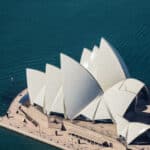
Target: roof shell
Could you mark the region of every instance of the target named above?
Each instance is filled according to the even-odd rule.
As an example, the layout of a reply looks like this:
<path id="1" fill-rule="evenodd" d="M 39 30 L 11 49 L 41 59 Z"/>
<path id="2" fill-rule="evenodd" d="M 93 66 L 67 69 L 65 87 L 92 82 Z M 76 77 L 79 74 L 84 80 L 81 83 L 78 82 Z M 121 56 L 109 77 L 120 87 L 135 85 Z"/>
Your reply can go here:
<path id="1" fill-rule="evenodd" d="M 121 117 L 118 115 L 113 114 L 114 117 L 116 122 L 117 128 L 117 133 L 125 138 L 128 145 L 132 143 L 137 137 L 141 135 L 149 129 L 150 129 L 150 126 L 146 124 L 135 122 L 129 122 L 125 119 L 122 117 Z"/>
<path id="2" fill-rule="evenodd" d="M 39 92 L 37 96 L 34 101 L 34 103 L 42 107 L 43 108 L 44 107 L 45 95 L 45 91 L 46 87 L 44 85 L 41 90 Z"/>
<path id="3" fill-rule="evenodd" d="M 34 69 L 31 69 L 27 68 L 26 70 L 27 84 L 29 96 L 31 104 L 33 104 L 35 102 L 38 95 L 40 91 L 41 91 L 45 84 L 45 73 L 42 72 Z M 41 101 L 40 104 L 42 103 Z"/>
<path id="4" fill-rule="evenodd" d="M 143 87 L 144 85 L 141 81 L 134 79 L 130 79 L 131 78 L 121 81 L 110 88 L 106 91 L 105 90 L 104 94 L 99 97 L 96 98 L 84 108 L 81 112 L 81 114 L 88 118 L 92 120 L 99 120 L 108 119 L 112 119 L 109 113 L 105 103 L 107 103 L 107 104 L 111 110 L 118 114 L 118 115 L 123 116 L 126 112 L 128 108 Z M 130 86 L 131 84 L 131 88 Z M 134 87 L 136 88 L 133 88 Z"/>
<path id="5" fill-rule="evenodd" d="M 96 45 L 95 47 L 94 45 L 93 50 L 90 57 L 90 61 L 94 61 L 94 60 L 96 56 L 99 51 L 99 49 Z"/>
<path id="6" fill-rule="evenodd" d="M 145 124 L 141 123 L 134 122 L 134 123 L 131 122 L 128 127 L 127 140 L 127 144 L 131 144 L 137 137 L 141 135 L 149 129 L 150 129 L 150 126 Z"/>
<path id="7" fill-rule="evenodd" d="M 102 97 L 98 96 L 93 100 L 90 102 L 92 103 L 90 103 L 81 111 L 79 115 L 81 114 L 82 115 L 91 120 L 94 120 L 95 113 L 97 109 L 97 107 L 98 107 L 101 100 L 100 98 Z"/>
<path id="8" fill-rule="evenodd" d="M 126 80 L 125 80 L 122 85 L 121 84 L 120 90 L 129 91 L 127 92 L 135 93 L 137 95 L 145 85 L 144 83 L 136 79 L 130 78 Z"/>
<path id="9" fill-rule="evenodd" d="M 117 129 L 117 133 L 119 137 L 120 135 L 124 137 L 125 138 L 128 145 L 132 143 L 137 137 L 141 135 L 145 132 L 150 129 L 150 125 L 145 124 L 136 122 L 130 122 L 128 121 L 124 118 L 120 116 L 111 110 L 110 109 L 111 108 L 107 107 L 109 110 L 109 113 L 111 113 L 110 116 L 112 116 L 112 120 L 113 120 L 115 124 L 116 122 Z"/>
<path id="10" fill-rule="evenodd" d="M 99 85 L 91 74 L 82 66 L 71 58 L 63 54 L 61 54 L 61 66 L 63 78 L 63 83 L 64 99 L 66 108 L 66 112 L 69 119 L 73 119 L 78 114 L 79 114 L 82 109 L 86 106 L 94 99 L 99 95 L 100 95 L 103 93 Z"/>
<path id="11" fill-rule="evenodd" d="M 93 59 L 92 64 L 94 68 L 94 70 L 96 70 L 97 71 L 93 73 L 94 76 L 97 80 L 101 86 L 104 91 L 106 90 L 118 82 L 127 78 L 128 76 L 129 78 L 129 72 L 128 74 L 127 67 L 126 68 L 125 64 L 120 56 L 108 42 L 103 38 L 102 37 L 99 50 L 97 52 L 97 56 Z"/>
<path id="12" fill-rule="evenodd" d="M 64 100 L 63 87 L 61 86 L 54 101 L 52 104 L 51 111 L 52 112 L 61 113 L 59 114 L 64 114 L 65 113 Z"/>
<path id="13" fill-rule="evenodd" d="M 97 110 L 95 114 L 94 120 L 100 120 L 111 119 L 111 117 L 106 107 L 104 97 L 103 99 L 103 95 L 101 99 L 101 100 L 98 106 Z"/>
<path id="14" fill-rule="evenodd" d="M 81 56 L 80 63 L 82 65 L 86 68 L 90 67 L 89 66 L 90 59 L 91 55 L 91 51 L 89 49 L 85 48 L 84 48 Z"/>
<path id="15" fill-rule="evenodd" d="M 61 70 L 58 68 L 52 65 L 48 64 L 46 64 L 46 81 L 45 86 L 46 84 L 45 99 L 45 111 L 49 114 L 51 110 L 52 105 L 56 97 L 59 90 L 62 85 L 62 77 Z"/>
<path id="16" fill-rule="evenodd" d="M 127 136 L 128 131 L 129 123 L 127 120 L 120 116 L 115 114 L 114 112 L 112 115 L 117 126 L 117 133 L 119 137 L 120 135 L 124 137 L 125 139 Z"/>
<path id="17" fill-rule="evenodd" d="M 107 103 L 110 109 L 118 114 L 118 115 L 123 116 L 126 112 L 128 108 L 133 101 L 137 96 L 138 94 L 144 86 L 144 85 L 141 81 L 134 79 L 127 79 L 122 81 L 121 81 L 113 86 L 113 87 L 109 89 L 105 92 L 103 97 Z M 133 88 L 134 87 L 136 88 Z"/>

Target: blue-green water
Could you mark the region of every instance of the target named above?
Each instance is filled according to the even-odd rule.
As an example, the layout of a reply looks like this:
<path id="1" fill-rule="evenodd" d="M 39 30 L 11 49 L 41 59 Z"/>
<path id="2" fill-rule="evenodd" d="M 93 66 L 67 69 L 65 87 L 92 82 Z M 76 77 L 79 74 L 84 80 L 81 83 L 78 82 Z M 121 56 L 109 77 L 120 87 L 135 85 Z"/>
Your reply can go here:
<path id="1" fill-rule="evenodd" d="M 50 146 L 36 141 L 30 138 L 22 136 L 10 131 L 6 130 L 2 128 L 0 128 L 0 146 L 1 144 L 0 149 L 3 150 L 37 150 L 35 149 L 42 150 L 57 150 L 56 148 L 52 147 L 50 147 Z"/>
<path id="2" fill-rule="evenodd" d="M 79 60 L 83 47 L 92 48 L 96 43 L 98 46 L 100 37 L 103 36 L 115 47 L 116 47 L 124 59 L 129 69 L 131 76 L 143 80 L 146 84 L 150 85 L 150 5 L 150 1 L 146 0 L 142 1 L 138 0 L 114 0 L 116 1 L 108 0 L 4 0 L 0 0 L 0 114 L 3 115 L 7 109 L 14 96 L 20 91 L 26 87 L 25 76 L 25 68 L 29 67 L 44 70 L 45 63 L 50 63 L 59 66 L 59 53 L 61 52 L 65 53 L 78 60 Z M 43 150 L 54 149 L 46 145 L 39 143 L 27 138 L 2 129 L 0 129 L 0 150 L 19 150 L 20 148 L 24 150 L 29 149 Z M 11 77 L 13 77 L 13 82 L 11 82 Z"/>

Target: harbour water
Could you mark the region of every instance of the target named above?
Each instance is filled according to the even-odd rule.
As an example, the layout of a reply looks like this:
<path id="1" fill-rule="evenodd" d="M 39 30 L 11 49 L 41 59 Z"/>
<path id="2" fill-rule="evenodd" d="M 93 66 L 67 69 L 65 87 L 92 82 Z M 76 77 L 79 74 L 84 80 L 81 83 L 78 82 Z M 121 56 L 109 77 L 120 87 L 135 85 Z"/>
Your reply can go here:
<path id="1" fill-rule="evenodd" d="M 25 68 L 29 67 L 42 70 L 44 71 L 45 63 L 50 63 L 57 66 L 60 66 L 59 61 L 59 53 L 61 52 L 69 55 L 79 61 L 83 46 L 92 49 L 95 43 L 99 46 L 99 41 L 101 36 L 105 37 L 119 52 L 125 61 L 129 69 L 130 75 L 143 81 L 148 85 L 150 85 L 150 9 L 150 1 L 148 0 L 143 1 L 129 0 L 92 0 L 94 1 L 86 0 L 18 0 L 6 0 L 4 1 L 0 1 L 0 115 L 4 115 L 12 100 L 16 95 L 19 92 L 26 87 Z M 0 150 L 10 150 L 13 146 L 13 150 L 19 150 L 21 146 L 22 150 L 30 149 L 43 150 L 53 150 L 54 148 L 6 130 L 0 128 Z"/>
<path id="2" fill-rule="evenodd" d="M 57 150 L 59 149 L 55 148 L 43 143 L 41 143 L 32 139 L 28 137 L 23 136 L 8 130 L 1 128 L 0 129 L 0 145 L 1 143 L 0 149 L 3 150 L 12 150 L 10 149 L 17 150 L 25 150 L 29 149 L 34 150 L 38 149 L 39 150 Z"/>

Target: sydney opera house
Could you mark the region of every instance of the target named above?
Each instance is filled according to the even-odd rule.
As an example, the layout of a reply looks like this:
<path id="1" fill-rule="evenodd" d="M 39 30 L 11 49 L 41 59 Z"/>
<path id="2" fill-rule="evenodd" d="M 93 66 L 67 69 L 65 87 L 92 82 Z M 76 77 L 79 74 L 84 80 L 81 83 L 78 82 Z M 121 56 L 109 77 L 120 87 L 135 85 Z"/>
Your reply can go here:
<path id="1" fill-rule="evenodd" d="M 106 121 L 110 120 L 116 124 L 118 137 L 124 138 L 127 144 L 131 144 L 136 138 L 147 132 L 149 132 L 150 126 L 144 123 L 136 122 L 131 122 L 124 116 L 132 109 L 135 111 L 137 105 L 141 99 L 143 91 L 148 98 L 149 92 L 145 84 L 137 79 L 131 78 L 127 68 L 123 60 L 116 50 L 102 37 L 99 47 L 94 46 L 93 50 L 89 50 L 84 47 L 80 62 L 78 62 L 68 56 L 64 54 L 60 54 L 60 59 L 61 69 L 49 64 L 46 64 L 45 72 L 40 71 L 32 69 L 26 69 L 27 84 L 28 92 L 30 100 L 30 104 L 38 106 L 45 114 L 49 116 L 54 113 L 59 115 L 63 115 L 65 119 L 75 120 L 82 119 L 88 121 Z"/>

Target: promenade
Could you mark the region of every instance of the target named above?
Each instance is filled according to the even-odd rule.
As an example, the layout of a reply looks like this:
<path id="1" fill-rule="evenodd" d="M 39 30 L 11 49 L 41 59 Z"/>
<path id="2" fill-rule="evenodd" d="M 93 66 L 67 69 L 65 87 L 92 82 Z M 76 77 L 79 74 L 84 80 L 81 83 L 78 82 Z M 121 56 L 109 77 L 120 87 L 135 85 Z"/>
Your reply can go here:
<path id="1" fill-rule="evenodd" d="M 93 150 L 106 150 L 104 149 L 111 150 L 124 150 L 126 149 L 124 145 L 120 143 L 117 139 L 116 130 L 116 126 L 113 124 L 106 124 L 101 123 L 93 124 L 92 122 L 80 121 L 77 120 L 72 122 L 68 120 L 64 120 L 63 118 L 56 116 L 52 116 L 48 117 L 44 114 L 38 109 L 34 106 L 25 107 L 19 103 L 20 99 L 27 93 L 26 89 L 17 95 L 17 96 L 13 101 L 10 106 L 6 115 L 0 118 L 0 126 L 32 138 L 41 142 L 52 145 L 61 149 L 70 150 L 88 150 L 86 149 Z M 138 146 L 132 146 L 132 150 L 139 150 L 144 147 Z M 150 150 L 150 146 L 146 146 L 145 145 L 144 150 Z M 61 128 L 64 126 L 65 130 Z"/>

